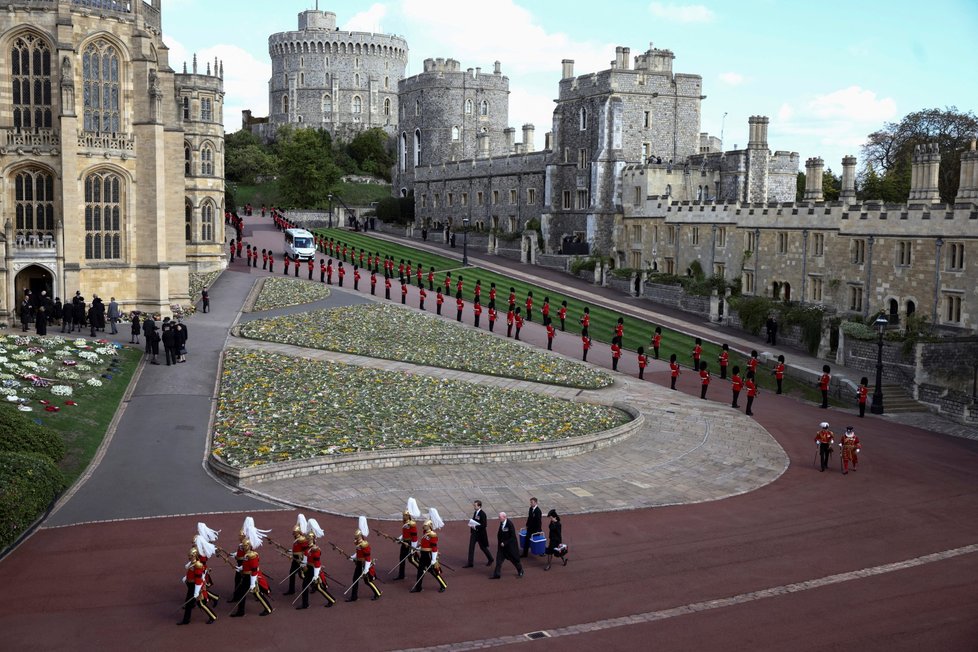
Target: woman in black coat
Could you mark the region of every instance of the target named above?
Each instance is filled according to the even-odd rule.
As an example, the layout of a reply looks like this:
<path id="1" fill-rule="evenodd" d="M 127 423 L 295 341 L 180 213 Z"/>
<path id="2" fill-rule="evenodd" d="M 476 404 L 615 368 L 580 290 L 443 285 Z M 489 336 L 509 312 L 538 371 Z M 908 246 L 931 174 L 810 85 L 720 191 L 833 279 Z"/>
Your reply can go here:
<path id="1" fill-rule="evenodd" d="M 549 528 L 549 540 L 546 552 L 548 556 L 547 564 L 544 570 L 549 570 L 551 566 L 551 562 L 554 555 L 563 560 L 563 565 L 567 565 L 566 551 L 566 547 L 562 546 L 562 530 L 561 519 L 555 509 L 551 509 L 547 515 L 550 519 Z"/>
<path id="2" fill-rule="evenodd" d="M 140 320 L 138 313 L 133 312 L 131 316 L 131 336 L 130 343 L 139 344 L 139 338 L 141 330 Z"/>

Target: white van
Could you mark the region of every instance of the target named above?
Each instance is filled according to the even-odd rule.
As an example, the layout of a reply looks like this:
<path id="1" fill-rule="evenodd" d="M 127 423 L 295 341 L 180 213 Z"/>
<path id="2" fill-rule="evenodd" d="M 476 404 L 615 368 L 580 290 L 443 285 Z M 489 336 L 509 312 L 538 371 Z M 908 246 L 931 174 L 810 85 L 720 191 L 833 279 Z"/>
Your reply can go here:
<path id="1" fill-rule="evenodd" d="M 291 258 L 306 259 L 314 258 L 316 252 L 314 236 L 308 231 L 304 229 L 294 228 L 290 228 L 285 231 L 285 254 Z"/>

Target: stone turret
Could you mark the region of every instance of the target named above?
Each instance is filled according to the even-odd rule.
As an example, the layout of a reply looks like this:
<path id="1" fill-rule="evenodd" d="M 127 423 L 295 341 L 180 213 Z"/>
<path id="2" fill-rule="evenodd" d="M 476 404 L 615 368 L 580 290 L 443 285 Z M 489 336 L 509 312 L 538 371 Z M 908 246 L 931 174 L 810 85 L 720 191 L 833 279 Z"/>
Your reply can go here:
<path id="1" fill-rule="evenodd" d="M 910 201 L 921 201 L 934 202 L 939 201 L 939 170 L 941 158 L 938 145 L 934 142 L 915 146 L 912 158 Z"/>
<path id="2" fill-rule="evenodd" d="M 823 201 L 824 197 L 823 192 L 823 183 L 824 161 L 821 157 L 814 157 L 806 160 L 806 185 L 803 199 L 806 201 Z"/>
<path id="3" fill-rule="evenodd" d="M 849 155 L 842 158 L 842 186 L 840 196 L 841 201 L 852 201 L 856 199 L 855 185 L 856 169 L 857 161 L 856 157 Z"/>
<path id="4" fill-rule="evenodd" d="M 523 152 L 528 153 L 535 151 L 534 140 L 535 129 L 534 125 L 529 123 L 522 126 L 523 140 Z"/>
<path id="5" fill-rule="evenodd" d="M 976 151 L 976 140 L 972 139 L 970 145 L 970 149 L 961 154 L 960 183 L 956 201 L 961 203 L 966 202 L 978 202 L 978 151 Z"/>
<path id="6" fill-rule="evenodd" d="M 749 136 L 748 149 L 768 149 L 768 142 L 767 138 L 768 132 L 769 118 L 765 116 L 751 116 L 749 119 Z"/>
<path id="7" fill-rule="evenodd" d="M 574 59 L 562 59 L 562 79 L 569 79 L 574 77 Z"/>

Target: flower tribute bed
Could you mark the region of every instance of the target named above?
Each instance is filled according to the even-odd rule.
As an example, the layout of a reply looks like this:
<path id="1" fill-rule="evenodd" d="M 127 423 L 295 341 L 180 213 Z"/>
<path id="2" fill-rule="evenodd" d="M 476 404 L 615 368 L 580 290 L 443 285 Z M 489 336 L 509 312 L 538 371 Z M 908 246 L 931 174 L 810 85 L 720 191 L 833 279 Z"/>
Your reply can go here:
<path id="1" fill-rule="evenodd" d="M 607 373 L 573 361 L 517 344 L 509 340 L 418 312 L 383 304 L 344 307 L 253 321 L 241 326 L 243 337 L 334 351 L 564 386 L 594 389 L 611 385 L 614 379 Z M 503 320 L 496 327 L 506 328 Z"/>
<path id="2" fill-rule="evenodd" d="M 254 467 L 262 464 L 365 451 L 434 446 L 452 446 L 555 441 L 611 429 L 630 421 L 629 415 L 615 408 L 561 400 L 522 391 L 495 389 L 470 383 L 368 369 L 335 363 L 316 362 L 260 351 L 232 348 L 226 351 L 213 438 L 213 453 L 233 467 Z"/>
<path id="3" fill-rule="evenodd" d="M 264 279 L 262 287 L 252 311 L 264 311 L 284 307 L 315 302 L 329 297 L 330 289 L 324 285 L 296 279 L 269 277 Z"/>

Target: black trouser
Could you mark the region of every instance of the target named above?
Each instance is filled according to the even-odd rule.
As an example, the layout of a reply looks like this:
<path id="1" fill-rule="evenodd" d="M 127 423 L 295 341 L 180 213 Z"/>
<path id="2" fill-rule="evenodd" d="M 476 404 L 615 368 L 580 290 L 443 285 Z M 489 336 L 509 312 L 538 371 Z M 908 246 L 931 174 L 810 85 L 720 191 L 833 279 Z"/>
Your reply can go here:
<path id="1" fill-rule="evenodd" d="M 859 405 L 859 417 L 863 417 L 865 416 L 866 404 L 865 402 L 860 402 Z"/>
<path id="2" fill-rule="evenodd" d="M 738 390 L 734 390 L 733 393 L 733 398 L 731 406 L 735 408 L 739 408 L 738 402 L 740 391 Z"/>
<path id="3" fill-rule="evenodd" d="M 614 356 L 612 362 L 613 366 L 613 370 L 617 372 L 619 358 L 615 357 Z"/>
<path id="4" fill-rule="evenodd" d="M 560 318 L 560 329 L 562 332 L 565 331 L 565 318 Z"/>
<path id="5" fill-rule="evenodd" d="M 320 277 L 320 281 L 321 283 L 325 283 L 325 270 L 321 270 Z"/>
<path id="6" fill-rule="evenodd" d="M 547 345 L 548 350 L 552 350 L 552 345 L 553 339 L 552 337 L 548 337 L 548 347 Z"/>
<path id="7" fill-rule="evenodd" d="M 300 575 L 299 570 L 301 565 L 300 560 L 293 555 L 289 570 L 290 574 L 289 579 L 289 586 L 285 595 L 292 595 L 295 591 L 295 587 L 296 577 Z"/>
<path id="8" fill-rule="evenodd" d="M 776 394 L 780 395 L 783 391 L 783 378 L 776 378 L 776 384 L 777 388 L 776 390 Z"/>
<path id="9" fill-rule="evenodd" d="M 496 563 L 494 571 L 494 576 L 499 576 L 504 561 L 507 560 L 511 562 L 517 569 L 519 573 L 523 572 L 522 564 L 518 555 L 513 553 L 508 546 L 500 546 L 497 551 Z"/>
<path id="10" fill-rule="evenodd" d="M 707 384 L 702 384 L 701 387 L 701 399 L 705 399 L 707 394 L 708 386 Z"/>
<path id="11" fill-rule="evenodd" d="M 432 560 L 432 553 L 429 551 L 421 550 L 416 579 L 416 584 L 413 590 L 418 591 L 423 590 L 423 578 L 426 573 L 431 573 L 438 583 L 441 589 L 448 588 L 439 571 L 434 566 Z"/>
<path id="12" fill-rule="evenodd" d="M 747 415 L 752 415 L 752 405 L 754 400 L 753 396 L 748 395 L 747 400 L 746 411 L 745 411 Z"/>
<path id="13" fill-rule="evenodd" d="M 313 581 L 314 570 L 312 566 L 307 566 L 302 573 L 302 608 L 307 608 L 309 605 L 309 596 L 311 592 Z M 314 585 L 314 590 L 321 594 L 327 601 L 326 606 L 332 606 L 336 601 L 334 597 L 328 592 L 324 577 L 321 570 L 319 581 Z"/>
<path id="14" fill-rule="evenodd" d="M 354 583 L 350 591 L 350 601 L 354 601 L 358 599 L 358 593 L 359 581 L 362 575 L 363 582 L 371 589 L 374 594 L 374 598 L 380 597 L 381 593 L 374 583 L 368 572 L 364 574 L 364 562 L 357 560 L 355 564 L 353 579 Z"/>
<path id="15" fill-rule="evenodd" d="M 495 321 L 496 320 L 489 320 L 488 324 L 489 324 L 488 330 L 491 332 L 493 332 Z"/>
<path id="16" fill-rule="evenodd" d="M 417 563 L 414 559 L 412 553 L 412 547 L 410 545 L 405 545 L 401 544 L 399 552 L 399 570 L 397 579 L 401 580 L 405 578 L 405 572 L 407 564 L 410 563 L 417 566 Z M 405 560 L 410 557 L 412 558 L 406 562 Z"/>
<path id="17" fill-rule="evenodd" d="M 462 309 L 458 309 L 457 312 L 457 321 L 460 322 L 462 321 Z"/>
<path id="18" fill-rule="evenodd" d="M 487 561 L 490 565 L 494 560 L 494 559 L 489 549 L 488 544 L 486 539 L 481 537 L 479 533 L 474 532 L 470 532 L 470 537 L 468 551 L 468 556 L 467 565 L 473 565 L 474 551 L 476 544 L 478 544 L 483 553 L 486 555 Z"/>
<path id="19" fill-rule="evenodd" d="M 210 302 L 209 304 L 209 299 L 204 299 L 202 303 L 202 310 L 205 314 L 209 312 Z"/>
<path id="20" fill-rule="evenodd" d="M 727 377 L 727 366 L 721 366 L 720 369 L 721 374 L 720 375 L 721 380 L 726 379 Z"/>
<path id="21" fill-rule="evenodd" d="M 822 408 L 828 408 L 828 390 L 821 390 L 822 400 L 822 402 L 820 406 Z"/>
<path id="22" fill-rule="evenodd" d="M 586 348 L 583 349 L 582 361 L 586 361 L 587 359 L 588 349 Z"/>
<path id="23" fill-rule="evenodd" d="M 480 320 L 480 316 L 475 314 L 474 319 L 474 326 L 475 328 L 479 328 Z"/>
<path id="24" fill-rule="evenodd" d="M 653 352 L 654 358 L 658 360 L 659 358 L 659 347 L 653 347 Z"/>
<path id="25" fill-rule="evenodd" d="M 190 622 L 192 612 L 195 606 L 200 608 L 208 616 L 209 620 L 215 620 L 218 618 L 204 600 L 194 599 L 195 583 L 185 581 L 187 587 L 187 591 L 185 599 L 184 614 L 182 622 L 186 624 Z"/>
<path id="26" fill-rule="evenodd" d="M 676 385 L 677 377 L 675 376 L 671 376 L 671 380 L 670 387 L 672 390 L 676 390 Z"/>
<path id="27" fill-rule="evenodd" d="M 638 378 L 640 379 L 644 379 L 644 367 L 641 367 L 640 365 L 639 369 Z"/>
<path id="28" fill-rule="evenodd" d="M 831 451 L 831 443 L 823 443 L 819 442 L 819 450 L 820 468 L 823 472 L 827 468 L 829 460 L 829 456 Z"/>
<path id="29" fill-rule="evenodd" d="M 517 326 L 516 328 L 515 335 L 515 340 L 519 340 L 520 339 L 520 335 L 521 327 Z"/>
<path id="30" fill-rule="evenodd" d="M 507 324 L 507 337 L 512 337 L 512 333 L 513 325 L 511 324 Z"/>

